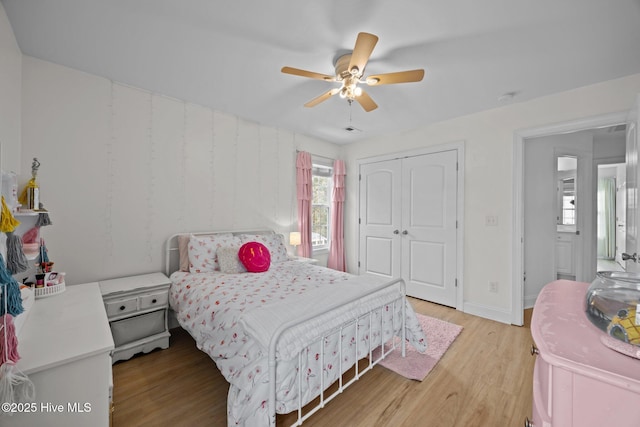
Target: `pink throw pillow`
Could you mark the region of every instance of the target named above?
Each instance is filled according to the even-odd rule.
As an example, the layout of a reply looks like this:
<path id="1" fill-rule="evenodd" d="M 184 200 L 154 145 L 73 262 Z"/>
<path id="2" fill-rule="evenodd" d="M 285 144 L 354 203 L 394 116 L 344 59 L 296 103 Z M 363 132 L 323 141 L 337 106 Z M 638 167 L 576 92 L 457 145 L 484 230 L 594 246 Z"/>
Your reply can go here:
<path id="1" fill-rule="evenodd" d="M 265 245 L 255 241 L 253 242 L 248 242 L 242 245 L 238 253 L 238 257 L 249 273 L 250 272 L 263 272 L 269 270 L 271 259 L 269 251 Z"/>

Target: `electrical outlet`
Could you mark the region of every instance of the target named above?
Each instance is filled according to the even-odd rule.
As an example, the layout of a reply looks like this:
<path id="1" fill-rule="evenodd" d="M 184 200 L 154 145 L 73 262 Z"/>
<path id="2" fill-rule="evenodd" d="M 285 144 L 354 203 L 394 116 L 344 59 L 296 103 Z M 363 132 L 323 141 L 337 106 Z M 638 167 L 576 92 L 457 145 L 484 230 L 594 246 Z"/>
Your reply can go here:
<path id="1" fill-rule="evenodd" d="M 488 215 L 486 216 L 485 225 L 488 226 L 497 226 L 498 224 L 498 217 L 494 215 Z"/>
<path id="2" fill-rule="evenodd" d="M 494 281 L 490 281 L 489 284 L 489 291 L 493 293 L 497 293 L 498 291 L 498 282 Z"/>

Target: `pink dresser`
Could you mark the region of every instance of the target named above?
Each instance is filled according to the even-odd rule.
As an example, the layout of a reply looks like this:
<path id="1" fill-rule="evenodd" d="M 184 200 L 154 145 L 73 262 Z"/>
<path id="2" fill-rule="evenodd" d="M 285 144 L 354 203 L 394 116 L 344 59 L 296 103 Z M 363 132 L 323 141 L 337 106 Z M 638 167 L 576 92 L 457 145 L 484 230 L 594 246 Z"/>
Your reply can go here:
<path id="1" fill-rule="evenodd" d="M 533 313 L 531 331 L 537 350 L 533 382 L 533 419 L 525 422 L 525 426 L 542 427 L 640 427 L 640 361 L 616 352 L 603 345 L 599 339 L 604 333 L 591 323 L 585 313 L 585 295 L 589 284 L 563 280 L 558 280 L 545 286 L 537 299 Z"/>

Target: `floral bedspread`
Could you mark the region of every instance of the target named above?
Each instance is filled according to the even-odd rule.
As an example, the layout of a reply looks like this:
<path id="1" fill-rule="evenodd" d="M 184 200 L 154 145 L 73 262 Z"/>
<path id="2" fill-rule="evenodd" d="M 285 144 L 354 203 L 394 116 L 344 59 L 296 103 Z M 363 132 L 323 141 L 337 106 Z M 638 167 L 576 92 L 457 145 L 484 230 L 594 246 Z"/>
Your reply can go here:
<path id="1" fill-rule="evenodd" d="M 273 263 L 267 272 L 237 274 L 176 272 L 171 275 L 170 304 L 181 326 L 191 334 L 199 348 L 210 356 L 230 385 L 228 400 L 228 425 L 261 426 L 269 423 L 268 404 L 269 385 L 268 370 L 268 346 L 271 334 L 279 324 L 303 315 L 318 313 L 319 317 L 294 328 L 283 335 L 278 348 L 277 383 L 276 392 L 278 413 L 287 413 L 297 408 L 299 400 L 306 404 L 320 394 L 322 384 L 326 388 L 359 359 L 368 355 L 369 349 L 389 340 L 400 327 L 401 304 L 389 305 L 375 312 L 373 316 L 357 317 L 389 298 L 389 291 L 375 293 L 330 313 L 322 314 L 327 305 L 339 305 L 341 301 L 381 285 L 381 281 L 352 275 L 296 261 Z M 407 339 L 420 351 L 426 350 L 426 339 L 410 304 L 404 299 L 407 320 L 406 325 Z M 323 346 L 312 341 L 328 331 L 333 331 L 325 340 Z M 392 321 L 395 327 L 380 328 L 382 318 Z M 339 324 L 353 318 L 351 325 L 340 329 Z M 343 349 L 343 360 L 339 360 L 339 347 Z M 302 377 L 298 376 L 299 364 Z"/>

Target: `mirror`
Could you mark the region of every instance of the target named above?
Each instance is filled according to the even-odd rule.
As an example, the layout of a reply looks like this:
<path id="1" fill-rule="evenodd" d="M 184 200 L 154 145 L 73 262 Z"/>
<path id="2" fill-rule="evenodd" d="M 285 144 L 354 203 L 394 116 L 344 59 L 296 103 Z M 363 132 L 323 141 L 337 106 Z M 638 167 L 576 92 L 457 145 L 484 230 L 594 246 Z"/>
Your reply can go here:
<path id="1" fill-rule="evenodd" d="M 557 156 L 557 163 L 557 225 L 562 226 L 568 226 L 575 227 L 577 215 L 576 190 L 577 166 L 577 157 L 573 156 Z"/>

